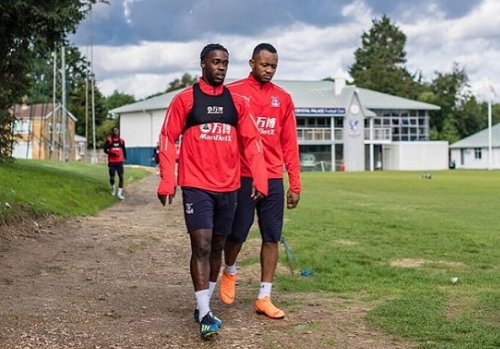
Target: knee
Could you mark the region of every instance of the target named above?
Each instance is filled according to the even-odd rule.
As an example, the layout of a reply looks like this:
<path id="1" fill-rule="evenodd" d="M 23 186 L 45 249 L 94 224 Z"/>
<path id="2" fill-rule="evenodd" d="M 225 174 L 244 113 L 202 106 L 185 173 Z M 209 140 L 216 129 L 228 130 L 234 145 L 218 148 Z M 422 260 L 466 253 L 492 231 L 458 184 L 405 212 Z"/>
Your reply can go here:
<path id="1" fill-rule="evenodd" d="M 192 250 L 193 256 L 197 259 L 204 259 L 208 258 L 211 252 L 211 247 L 209 243 L 204 242 L 200 242 L 192 246 Z"/>
<path id="2" fill-rule="evenodd" d="M 221 253 L 223 250 L 224 249 L 227 238 L 224 236 L 216 237 L 215 235 L 212 242 L 212 252 L 219 253 Z"/>

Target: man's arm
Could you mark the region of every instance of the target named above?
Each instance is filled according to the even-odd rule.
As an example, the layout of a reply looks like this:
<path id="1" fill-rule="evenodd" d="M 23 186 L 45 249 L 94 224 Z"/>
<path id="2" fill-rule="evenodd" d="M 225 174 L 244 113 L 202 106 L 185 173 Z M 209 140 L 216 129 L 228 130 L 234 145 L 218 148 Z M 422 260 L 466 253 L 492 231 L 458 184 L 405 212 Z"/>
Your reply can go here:
<path id="1" fill-rule="evenodd" d="M 125 142 L 122 140 L 121 146 L 123 154 L 124 159 L 125 161 L 127 157 L 126 155 L 126 151 Z"/>
<path id="2" fill-rule="evenodd" d="M 110 145 L 109 138 L 107 138 L 104 144 L 104 153 L 108 155 L 110 155 L 109 152 Z"/>
<path id="3" fill-rule="evenodd" d="M 268 183 L 267 168 L 264 157 L 262 143 L 260 138 L 260 134 L 255 121 L 250 111 L 248 103 L 243 99 L 241 97 L 238 107 L 239 114 L 237 131 L 238 131 L 240 155 L 245 157 L 249 164 L 252 175 L 253 181 L 256 191 L 266 196 L 268 195 Z M 256 193 L 252 195 L 257 195 Z"/>
<path id="4" fill-rule="evenodd" d="M 287 192 L 287 208 L 292 209 L 296 207 L 300 199 L 301 186 L 300 181 L 300 166 L 298 146 L 297 135 L 296 121 L 293 102 L 290 98 L 287 104 L 282 126 L 281 138 L 280 140 L 283 153 L 283 157 L 286 169 L 288 173 L 289 181 L 289 189 Z"/>
<path id="5" fill-rule="evenodd" d="M 158 155 L 160 160 L 159 164 L 160 176 L 160 182 L 157 191 L 158 198 L 163 205 L 165 205 L 168 197 L 168 203 L 171 204 L 176 191 L 175 165 L 176 151 L 175 144 L 179 137 L 186 123 L 187 113 L 180 97 L 176 96 L 172 101 L 167 111 L 161 131 L 159 140 L 160 142 Z"/>

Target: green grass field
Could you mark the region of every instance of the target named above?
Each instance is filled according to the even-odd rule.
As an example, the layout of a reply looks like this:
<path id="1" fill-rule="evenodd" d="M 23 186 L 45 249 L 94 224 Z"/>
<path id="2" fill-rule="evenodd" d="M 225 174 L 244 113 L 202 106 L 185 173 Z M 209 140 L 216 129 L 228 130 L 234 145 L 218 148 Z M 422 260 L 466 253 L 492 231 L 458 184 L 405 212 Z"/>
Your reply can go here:
<path id="1" fill-rule="evenodd" d="M 109 194 L 108 171 L 106 165 L 93 165 L 77 162 L 64 163 L 49 161 L 18 160 L 13 163 L 0 163 L 0 221 L 8 222 L 16 219 L 23 207 L 37 214 L 54 214 L 63 216 L 76 215 L 87 215 L 92 214 L 110 205 L 117 200 Z M 139 168 L 127 168 L 125 172 L 125 180 L 126 184 L 136 179 L 146 176 L 148 172 Z M 11 208 L 7 207 L 5 203 L 9 204 Z"/>
<path id="2" fill-rule="evenodd" d="M 314 268 L 313 277 L 300 278 L 280 274 L 276 285 L 283 290 L 294 292 L 325 291 L 333 296 L 364 300 L 375 306 L 368 316 L 371 321 L 390 333 L 416 341 L 420 348 L 500 348 L 500 173 L 483 171 L 447 171 L 432 173 L 432 179 L 421 179 L 421 173 L 412 172 L 340 173 L 303 173 L 303 196 L 298 209 L 286 212 L 284 233 L 298 261 L 296 269 Z M 449 281 L 451 277 L 459 277 L 456 286 Z M 285 253 L 281 253 L 281 263 L 286 264 Z"/>

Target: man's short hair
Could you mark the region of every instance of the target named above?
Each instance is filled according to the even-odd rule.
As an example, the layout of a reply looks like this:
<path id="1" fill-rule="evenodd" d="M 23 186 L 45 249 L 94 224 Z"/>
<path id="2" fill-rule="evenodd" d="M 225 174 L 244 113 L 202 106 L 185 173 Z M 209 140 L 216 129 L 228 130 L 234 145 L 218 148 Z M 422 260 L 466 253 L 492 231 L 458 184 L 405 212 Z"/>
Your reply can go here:
<path id="1" fill-rule="evenodd" d="M 210 52 L 217 50 L 220 50 L 226 52 L 229 56 L 229 53 L 227 49 L 223 46 L 219 44 L 207 44 L 202 50 L 200 54 L 200 60 L 204 60 Z"/>
<path id="2" fill-rule="evenodd" d="M 277 53 L 277 52 L 276 48 L 272 45 L 268 43 L 261 43 L 255 47 L 252 54 L 252 58 L 254 58 L 262 51 L 268 51 L 271 53 Z"/>

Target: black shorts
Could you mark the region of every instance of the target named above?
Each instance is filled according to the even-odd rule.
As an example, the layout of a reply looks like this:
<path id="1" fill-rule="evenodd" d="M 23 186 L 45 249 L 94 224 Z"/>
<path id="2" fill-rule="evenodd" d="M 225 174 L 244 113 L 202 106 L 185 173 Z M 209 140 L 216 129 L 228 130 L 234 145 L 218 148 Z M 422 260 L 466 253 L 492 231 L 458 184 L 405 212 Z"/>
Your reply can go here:
<path id="1" fill-rule="evenodd" d="M 184 215 L 188 233 L 202 229 L 209 229 L 213 230 L 213 234 L 218 235 L 226 236 L 230 234 L 236 208 L 237 191 L 227 192 L 215 192 L 194 188 L 183 187 L 182 191 L 184 210 Z"/>
<path id="2" fill-rule="evenodd" d="M 231 234 L 227 239 L 237 243 L 243 243 L 247 238 L 254 221 L 255 211 L 257 211 L 258 221 L 262 240 L 266 242 L 279 242 L 281 238 L 282 233 L 284 209 L 284 188 L 282 179 L 268 179 L 269 189 L 268 196 L 257 202 L 251 198 L 252 178 L 243 177 L 241 180 L 241 187 L 238 193 L 238 203 L 234 220 Z"/>
<path id="3" fill-rule="evenodd" d="M 109 173 L 110 177 L 114 177 L 116 172 L 117 172 L 119 177 L 123 177 L 124 171 L 124 167 L 123 162 L 120 162 L 116 163 L 108 163 Z"/>

